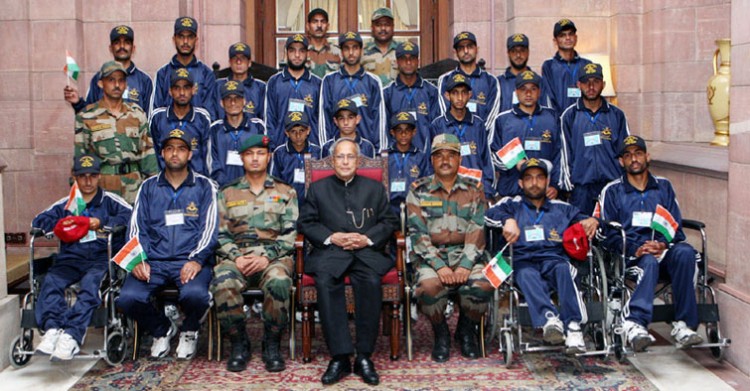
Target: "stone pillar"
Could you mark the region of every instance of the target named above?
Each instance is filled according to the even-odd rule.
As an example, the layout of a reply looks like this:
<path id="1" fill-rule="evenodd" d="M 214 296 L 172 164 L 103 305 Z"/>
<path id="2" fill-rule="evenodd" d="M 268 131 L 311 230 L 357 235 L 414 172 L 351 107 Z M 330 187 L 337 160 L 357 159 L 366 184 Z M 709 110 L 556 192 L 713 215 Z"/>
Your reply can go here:
<path id="1" fill-rule="evenodd" d="M 3 207 L 3 175 L 6 165 L 2 159 L 0 159 L 0 354 L 0 370 L 6 368 L 9 364 L 8 352 L 13 338 L 17 336 L 20 322 L 18 295 L 13 295 L 9 296 L 7 293 L 7 279 L 6 268 L 5 237 Z"/>

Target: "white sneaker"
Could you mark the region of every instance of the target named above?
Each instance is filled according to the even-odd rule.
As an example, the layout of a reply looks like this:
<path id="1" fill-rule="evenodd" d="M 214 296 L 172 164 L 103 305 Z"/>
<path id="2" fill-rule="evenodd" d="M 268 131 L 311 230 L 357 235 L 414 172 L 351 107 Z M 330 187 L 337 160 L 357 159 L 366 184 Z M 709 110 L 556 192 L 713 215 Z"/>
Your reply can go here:
<path id="1" fill-rule="evenodd" d="M 573 321 L 568 324 L 568 329 L 566 339 L 565 338 L 566 352 L 568 354 L 580 354 L 586 352 L 586 347 L 580 325 L 576 322 Z"/>
<path id="2" fill-rule="evenodd" d="M 180 333 L 180 338 L 178 346 L 176 350 L 177 355 L 177 359 L 182 360 L 188 360 L 193 358 L 197 350 L 198 335 L 198 331 L 185 331 Z"/>
<path id="3" fill-rule="evenodd" d="M 59 338 L 65 331 L 61 329 L 48 329 L 42 337 L 41 343 L 37 346 L 36 352 L 40 352 L 44 354 L 51 355 L 55 350 L 56 345 Z"/>
<path id="4" fill-rule="evenodd" d="M 673 323 L 673 328 L 671 332 L 671 335 L 677 345 L 678 349 L 679 348 L 689 347 L 695 345 L 700 344 L 704 341 L 701 336 L 687 326 L 684 321 L 677 321 Z"/>
<path id="5" fill-rule="evenodd" d="M 151 358 L 156 359 L 165 357 L 169 354 L 170 348 L 170 343 L 177 331 L 175 323 L 171 323 L 170 327 L 167 334 L 162 337 L 154 338 L 151 348 Z"/>
<path id="6" fill-rule="evenodd" d="M 78 342 L 70 335 L 64 332 L 59 338 L 55 347 L 54 351 L 51 355 L 50 360 L 52 361 L 71 360 L 80 350 Z"/>
<path id="7" fill-rule="evenodd" d="M 627 319 L 623 324 L 623 331 L 627 337 L 627 341 L 635 352 L 642 352 L 651 344 L 656 341 L 649 333 L 647 329 L 643 326 Z"/>
<path id="8" fill-rule="evenodd" d="M 557 345 L 563 343 L 565 340 L 562 321 L 555 315 L 551 312 L 546 313 L 547 321 L 543 327 L 543 339 L 547 344 Z"/>

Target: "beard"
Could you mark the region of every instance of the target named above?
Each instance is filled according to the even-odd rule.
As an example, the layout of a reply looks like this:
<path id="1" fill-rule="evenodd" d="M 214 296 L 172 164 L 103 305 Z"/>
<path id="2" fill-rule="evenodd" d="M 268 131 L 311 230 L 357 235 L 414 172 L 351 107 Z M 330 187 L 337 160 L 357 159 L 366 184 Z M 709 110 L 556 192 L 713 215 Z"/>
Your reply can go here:
<path id="1" fill-rule="evenodd" d="M 305 62 L 301 62 L 300 64 L 296 65 L 294 63 L 290 62 L 288 62 L 287 65 L 289 69 L 297 71 L 301 70 L 305 68 Z"/>
<path id="2" fill-rule="evenodd" d="M 527 61 L 525 61 L 521 64 L 517 64 L 511 61 L 510 63 L 512 68 L 519 71 L 525 70 L 527 67 Z"/>

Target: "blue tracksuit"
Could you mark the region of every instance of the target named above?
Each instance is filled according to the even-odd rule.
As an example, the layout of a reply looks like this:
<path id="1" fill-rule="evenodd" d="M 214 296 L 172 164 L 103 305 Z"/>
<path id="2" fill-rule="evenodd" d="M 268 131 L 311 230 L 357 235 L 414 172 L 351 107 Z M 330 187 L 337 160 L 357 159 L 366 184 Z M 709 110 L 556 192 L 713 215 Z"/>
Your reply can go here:
<path id="1" fill-rule="evenodd" d="M 515 93 L 516 89 L 515 83 L 516 81 L 516 76 L 511 72 L 511 68 L 507 67 L 504 73 L 497 77 L 499 82 L 500 90 L 500 99 L 499 112 L 501 113 L 510 109 L 519 102 Z M 541 105 L 547 107 L 552 107 L 548 92 L 546 89 L 547 87 L 544 83 L 540 86 L 541 92 L 538 102 Z M 528 71 L 532 69 L 527 66 Z"/>
<path id="2" fill-rule="evenodd" d="M 319 108 L 320 91 L 322 80 L 307 69 L 299 80 L 294 79 L 286 68 L 269 78 L 267 83 L 264 119 L 266 123 L 267 133 L 271 139 L 273 145 L 278 147 L 286 143 L 287 139 L 284 130 L 284 116 L 291 111 L 304 111 L 308 116 L 310 124 L 310 134 L 308 140 L 315 145 L 319 145 Z"/>
<path id="3" fill-rule="evenodd" d="M 174 284 L 179 290 L 179 303 L 185 315 L 182 331 L 195 331 L 199 329 L 199 321 L 209 308 L 210 296 L 208 289 L 212 276 L 213 252 L 218 240 L 217 185 L 213 180 L 189 170 L 187 179 L 175 190 L 166 179 L 164 171 L 145 180 L 138 192 L 128 233 L 130 238 L 137 237 L 148 258 L 147 262 L 151 268 L 150 281 L 141 281 L 128 274 L 116 304 L 128 316 L 132 317 L 156 338 L 167 334 L 170 324 L 163 311 L 157 310 L 150 301 L 151 295 L 165 285 Z M 180 271 L 187 261 L 196 261 L 203 267 L 194 279 L 183 285 L 180 280 Z M 170 225 L 167 220 L 169 215 Z"/>
<path id="4" fill-rule="evenodd" d="M 153 90 L 153 81 L 146 73 L 137 68 L 131 60 L 130 66 L 126 69 L 127 75 L 127 87 L 122 97 L 125 101 L 137 104 L 150 116 L 149 103 Z M 82 98 L 77 104 L 73 105 L 76 114 L 81 111 L 88 105 L 97 102 L 103 98 L 103 90 L 97 85 L 101 75 L 98 71 L 91 80 L 89 89 L 84 99 Z"/>
<path id="5" fill-rule="evenodd" d="M 59 253 L 54 264 L 48 271 L 40 290 L 35 310 L 36 320 L 41 330 L 61 328 L 81 345 L 94 310 L 100 305 L 99 286 L 108 269 L 107 234 L 96 231 L 96 239 L 88 242 L 86 237 L 74 243 L 61 242 Z M 132 208 L 126 201 L 119 196 L 99 189 L 97 194 L 86 206 L 82 215 L 99 219 L 101 228 L 126 225 L 130 219 Z M 32 227 L 42 229 L 45 233 L 53 231 L 55 225 L 60 219 L 72 215 L 64 208 L 69 197 L 64 197 L 36 216 L 32 223 Z M 80 287 L 75 304 L 69 308 L 65 296 L 65 288 L 80 281 Z M 122 236 L 113 242 L 113 252 L 118 250 L 123 244 Z"/>
<path id="6" fill-rule="evenodd" d="M 376 154 L 376 149 L 374 145 L 368 140 L 364 138 L 357 134 L 355 140 L 360 148 L 360 155 L 370 158 L 375 158 Z M 340 137 L 336 133 L 336 136 L 321 147 L 321 158 L 329 157 L 330 153 L 330 149 L 333 145 Z"/>
<path id="7" fill-rule="evenodd" d="M 266 83 L 260 80 L 254 78 L 248 74 L 247 78 L 239 84 L 243 85 L 245 104 L 244 111 L 248 116 L 265 119 L 265 113 Z M 221 99 L 220 91 L 222 86 L 232 79 L 231 75 L 230 77 L 216 80 L 215 95 L 216 115 L 212 115 L 212 119 L 225 118 L 225 113 L 220 103 Z"/>
<path id="8" fill-rule="evenodd" d="M 156 108 L 170 106 L 173 100 L 169 94 L 170 84 L 170 78 L 176 69 L 183 68 L 187 69 L 194 79 L 197 87 L 197 91 L 192 98 L 191 102 L 194 107 L 201 107 L 208 111 L 212 120 L 216 118 L 223 118 L 218 115 L 215 87 L 216 89 L 216 79 L 212 70 L 195 57 L 192 60 L 187 66 L 182 65 L 174 55 L 170 62 L 161 67 L 157 72 L 154 81 L 154 90 L 151 98 L 149 111 L 153 116 L 153 112 Z"/>
<path id="9" fill-rule="evenodd" d="M 428 153 L 431 144 L 430 133 L 430 126 L 432 121 L 441 115 L 439 104 L 439 98 L 437 88 L 419 76 L 418 79 L 412 87 L 406 86 L 399 77 L 385 87 L 383 91 L 383 95 L 385 104 L 386 118 L 389 119 L 397 113 L 405 111 L 410 112 L 417 120 L 417 132 L 412 140 L 412 144 L 421 151 Z M 389 144 L 394 141 L 393 137 L 389 134 Z"/>
<path id="10" fill-rule="evenodd" d="M 162 107 L 154 110 L 150 121 L 150 129 L 152 140 L 154 140 L 154 150 L 157 156 L 157 161 L 160 169 L 164 170 L 165 164 L 161 152 L 162 147 L 160 140 L 167 135 L 174 129 L 187 130 L 198 137 L 191 141 L 191 147 L 193 155 L 189 163 L 190 167 L 195 171 L 203 175 L 208 175 L 210 167 L 207 163 L 209 159 L 209 134 L 211 123 L 210 115 L 205 109 L 193 106 L 186 116 L 182 119 L 177 118 L 171 105 L 168 107 Z"/>
<path id="11" fill-rule="evenodd" d="M 386 128 L 387 121 L 383 99 L 380 77 L 365 71 L 362 66 L 354 75 L 349 75 L 343 66 L 339 71 L 327 74 L 322 80 L 319 104 L 319 118 L 318 141 L 322 146 L 337 135 L 336 127 L 333 122 L 333 117 L 339 101 L 346 98 L 352 100 L 357 104 L 361 121 L 357 127 L 357 134 L 370 141 L 378 152 L 387 148 L 388 142 Z"/>
<path id="12" fill-rule="evenodd" d="M 567 108 L 563 113 L 560 121 L 563 138 L 563 154 L 561 162 L 561 182 L 563 189 L 572 190 L 570 202 L 586 213 L 592 213 L 597 198 L 605 184 L 621 175 L 622 171 L 618 161 L 618 150 L 622 140 L 629 135 L 629 129 L 624 113 L 617 107 L 609 103 L 602 97 L 602 104 L 597 112 L 593 113 L 585 107 L 582 99 L 577 100 L 575 104 Z"/>
<path id="13" fill-rule="evenodd" d="M 405 153 L 401 152 L 397 149 L 395 144 L 392 144 L 388 151 L 388 163 L 390 187 L 389 195 L 391 207 L 396 215 L 400 217 L 400 205 L 404 202 L 412 183 L 420 178 L 428 176 L 433 174 L 433 168 L 430 160 L 430 156 L 423 152 L 414 145 L 412 145 L 409 151 Z"/>
<path id="14" fill-rule="evenodd" d="M 694 283 L 698 269 L 696 263 L 696 252 L 685 240 L 681 222 L 681 214 L 672 185 L 667 179 L 649 174 L 647 185 L 644 191 L 638 190 L 629 183 L 626 176 L 616 179 L 605 186 L 600 195 L 601 215 L 602 219 L 621 223 L 627 237 L 627 246 L 628 266 L 636 269 L 638 276 L 638 284 L 626 306 L 625 314 L 627 319 L 646 326 L 650 323 L 653 310 L 654 293 L 660 274 L 671 279 L 674 296 L 675 320 L 683 320 L 689 327 L 694 328 L 698 325 L 698 318 Z M 666 208 L 679 225 L 673 240 L 669 245 L 662 261 L 649 254 L 636 258 L 635 254 L 638 248 L 653 237 L 655 241 L 666 242 L 664 235 L 650 228 L 650 220 L 658 204 Z M 622 252 L 622 239 L 618 231 L 609 230 L 604 244 L 613 251 Z"/>
<path id="15" fill-rule="evenodd" d="M 298 205 L 303 205 L 305 198 L 304 154 L 309 153 L 312 159 L 319 159 L 321 155 L 321 150 L 319 146 L 308 142 L 301 153 L 297 152 L 288 140 L 287 142 L 277 147 L 273 153 L 273 158 L 270 169 L 270 174 L 275 177 L 293 186 L 297 194 Z"/>
<path id="16" fill-rule="evenodd" d="M 438 81 L 438 90 L 440 94 L 439 102 L 442 115 L 450 110 L 450 103 L 445 96 L 446 88 L 446 80 L 457 73 L 464 75 L 469 81 L 472 92 L 471 100 L 467 106 L 473 114 L 479 116 L 487 129 L 491 128 L 492 122 L 499 113 L 500 97 L 500 90 L 497 78 L 477 66 L 470 76 L 464 73 L 459 66 L 454 70 L 441 75 Z"/>
<path id="17" fill-rule="evenodd" d="M 515 104 L 511 109 L 500 114 L 495 122 L 494 128 L 490 131 L 490 148 L 493 161 L 498 170 L 497 191 L 500 196 L 510 196 L 519 195 L 523 193 L 518 184 L 520 173 L 515 167 L 508 170 L 495 153 L 517 136 L 521 141 L 528 158 L 546 159 L 553 164 L 550 176 L 550 185 L 559 189 L 561 146 L 562 142 L 558 122 L 553 110 L 548 108 L 537 105 L 533 115 L 528 115 L 520 109 L 519 104 Z"/>
<path id="18" fill-rule="evenodd" d="M 515 281 L 521 290 L 528 304 L 533 326 L 541 327 L 545 324 L 547 312 L 558 315 L 557 310 L 550 300 L 550 287 L 554 288 L 557 292 L 561 310 L 561 319 L 566 326 L 572 321 L 585 323 L 587 318 L 585 305 L 582 301 L 575 283 L 577 270 L 569 261 L 562 244 L 563 232 L 572 224 L 590 217 L 581 213 L 576 207 L 562 201 L 545 199 L 544 204 L 538 209 L 524 196 L 504 197 L 500 202 L 494 205 L 486 211 L 485 224 L 489 227 L 501 227 L 511 218 L 516 221 L 521 231 L 519 239 L 513 246 L 513 254 L 512 263 Z"/>
<path id="19" fill-rule="evenodd" d="M 453 134 L 457 136 L 462 145 L 462 160 L 461 165 L 468 169 L 481 170 L 481 180 L 484 190 L 487 199 L 491 199 L 494 193 L 494 174 L 487 137 L 488 133 L 481 118 L 476 115 L 471 115 L 468 111 L 463 120 L 459 121 L 449 111 L 434 120 L 431 125 L 431 139 L 440 134 L 447 133 Z"/>
<path id="20" fill-rule="evenodd" d="M 265 134 L 266 129 L 263 121 L 257 118 L 251 118 L 247 115 L 243 115 L 243 120 L 239 127 L 235 128 L 228 124 L 225 119 L 216 121 L 211 125 L 210 132 L 210 149 L 208 161 L 210 169 L 210 176 L 222 187 L 245 173 L 243 165 L 238 153 L 240 145 L 253 134 Z"/>
<path id="21" fill-rule="evenodd" d="M 564 61 L 558 52 L 551 58 L 546 60 L 542 66 L 542 80 L 546 90 L 549 95 L 551 106 L 556 112 L 559 117 L 567 107 L 573 104 L 580 95 L 580 91 L 577 87 L 578 77 L 583 73 L 582 68 L 592 61 L 578 56 L 576 52 L 572 61 Z"/>

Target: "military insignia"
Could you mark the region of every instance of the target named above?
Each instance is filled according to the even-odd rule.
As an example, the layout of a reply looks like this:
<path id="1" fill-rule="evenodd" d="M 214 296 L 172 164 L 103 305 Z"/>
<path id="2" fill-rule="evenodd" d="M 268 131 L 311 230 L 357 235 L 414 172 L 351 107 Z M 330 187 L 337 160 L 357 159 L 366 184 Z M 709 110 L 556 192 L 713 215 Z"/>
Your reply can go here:
<path id="1" fill-rule="evenodd" d="M 525 35 L 523 34 L 515 34 L 513 37 L 513 42 L 523 42 L 525 37 Z"/>
<path id="2" fill-rule="evenodd" d="M 235 81 L 228 81 L 226 84 L 226 89 L 229 91 L 234 91 L 238 89 L 238 83 Z"/>
<path id="3" fill-rule="evenodd" d="M 94 132 L 106 129 L 111 128 L 111 125 L 106 123 L 102 124 L 98 124 L 90 127 L 90 129 L 93 133 Z"/>
<path id="4" fill-rule="evenodd" d="M 197 150 L 198 145 L 198 141 L 197 138 L 192 138 L 190 143 L 191 145 L 191 149 L 193 150 Z"/>
<path id="5" fill-rule="evenodd" d="M 466 78 L 461 74 L 458 74 L 458 73 L 453 76 L 453 81 L 456 83 L 464 83 L 466 82 Z"/>
<path id="6" fill-rule="evenodd" d="M 536 158 L 532 158 L 528 160 L 526 164 L 527 167 L 536 167 L 540 166 L 541 162 L 537 159 Z"/>
<path id="7" fill-rule="evenodd" d="M 92 167 L 93 165 L 94 159 L 90 156 L 83 156 L 78 160 L 81 162 L 81 166 L 84 167 Z"/>
<path id="8" fill-rule="evenodd" d="M 193 25 L 193 23 L 191 19 L 189 18 L 183 18 L 181 21 L 181 25 L 184 27 L 192 27 Z"/>
<path id="9" fill-rule="evenodd" d="M 297 122 L 301 121 L 302 117 L 302 113 L 300 112 L 291 112 L 289 115 L 290 121 L 293 122 Z"/>
<path id="10" fill-rule="evenodd" d="M 196 202 L 191 201 L 185 209 L 186 213 L 185 212 L 185 216 L 197 217 L 198 215 L 199 210 L 195 203 Z"/>
<path id="11" fill-rule="evenodd" d="M 248 201 L 243 199 L 242 200 L 230 201 L 229 200 L 226 204 L 227 208 L 232 208 L 234 207 L 247 205 Z"/>
<path id="12" fill-rule="evenodd" d="M 182 138 L 185 132 L 179 129 L 174 129 L 169 133 L 169 137 L 172 138 Z"/>
<path id="13" fill-rule="evenodd" d="M 411 51 L 414 50 L 414 46 L 410 41 L 406 41 L 403 45 L 403 49 L 407 51 Z"/>
<path id="14" fill-rule="evenodd" d="M 563 240 L 562 239 L 556 229 L 552 228 L 549 233 L 548 241 L 560 242 Z"/>
<path id="15" fill-rule="evenodd" d="M 531 71 L 527 70 L 522 73 L 522 79 L 525 80 L 533 80 L 534 78 L 534 73 Z"/>
<path id="16" fill-rule="evenodd" d="M 486 94 L 485 96 L 484 92 L 480 92 L 477 96 L 477 100 L 481 103 L 484 103 L 486 100 Z"/>
<path id="17" fill-rule="evenodd" d="M 273 196 L 271 196 L 267 198 L 267 202 L 276 203 L 281 203 L 285 202 L 283 198 L 281 196 L 277 195 Z"/>
<path id="18" fill-rule="evenodd" d="M 254 113 L 255 106 L 253 101 L 249 101 L 245 106 L 245 111 L 247 112 Z"/>
<path id="19" fill-rule="evenodd" d="M 612 138 L 612 132 L 610 128 L 609 127 L 605 127 L 601 132 L 601 138 L 605 140 L 611 140 Z"/>
<path id="20" fill-rule="evenodd" d="M 310 95 L 312 94 L 309 94 L 304 97 L 304 100 L 307 106 L 312 108 L 312 105 L 314 101 L 312 96 Z"/>
<path id="21" fill-rule="evenodd" d="M 368 106 L 368 102 L 367 97 L 365 94 L 362 94 L 360 95 L 361 105 L 366 107 Z"/>
<path id="22" fill-rule="evenodd" d="M 596 73 L 597 68 L 596 64 L 592 63 L 590 63 L 584 66 L 584 73 L 587 74 L 592 74 Z"/>
<path id="23" fill-rule="evenodd" d="M 293 41 L 296 42 L 303 42 L 304 40 L 304 36 L 301 34 L 295 34 L 292 38 Z"/>
<path id="24" fill-rule="evenodd" d="M 133 88 L 132 87 L 129 91 L 128 96 L 130 100 L 137 101 L 139 100 L 139 92 L 137 89 Z"/>
<path id="25" fill-rule="evenodd" d="M 637 143 L 637 138 L 634 136 L 629 136 L 624 139 L 624 144 L 627 145 L 633 145 Z"/>
<path id="26" fill-rule="evenodd" d="M 185 68 L 181 68 L 176 71 L 177 76 L 181 77 L 185 77 L 185 78 L 189 77 L 189 73 L 187 69 Z"/>
<path id="27" fill-rule="evenodd" d="M 356 33 L 350 31 L 346 33 L 345 34 L 345 38 L 348 39 L 356 39 Z"/>
<path id="28" fill-rule="evenodd" d="M 419 114 L 428 115 L 427 106 L 425 102 L 421 102 L 418 106 L 418 112 Z"/>
<path id="29" fill-rule="evenodd" d="M 401 112 L 397 114 L 397 120 L 402 121 L 406 121 L 411 119 L 411 117 L 409 113 L 405 112 Z"/>
<path id="30" fill-rule="evenodd" d="M 338 108 L 344 108 L 350 105 L 352 105 L 351 104 L 350 100 L 346 99 L 341 99 L 338 103 Z"/>
<path id="31" fill-rule="evenodd" d="M 468 32 L 461 32 L 456 38 L 456 40 L 460 41 L 461 40 L 470 38 Z"/>
<path id="32" fill-rule="evenodd" d="M 547 143 L 551 142 L 552 135 L 550 130 L 544 130 L 542 133 L 542 142 L 547 142 Z"/>
<path id="33" fill-rule="evenodd" d="M 409 172 L 411 177 L 414 178 L 418 178 L 420 174 L 420 171 L 417 165 L 412 165 Z"/>
<path id="34" fill-rule="evenodd" d="M 129 33 L 129 28 L 126 26 L 118 26 L 116 29 L 117 33 L 123 35 L 125 35 Z"/>
<path id="35" fill-rule="evenodd" d="M 569 25 L 572 22 L 568 19 L 562 19 L 557 23 L 562 27 Z"/>
<path id="36" fill-rule="evenodd" d="M 246 45 L 242 43 L 236 43 L 234 46 L 234 50 L 240 52 L 242 52 L 246 50 Z"/>

